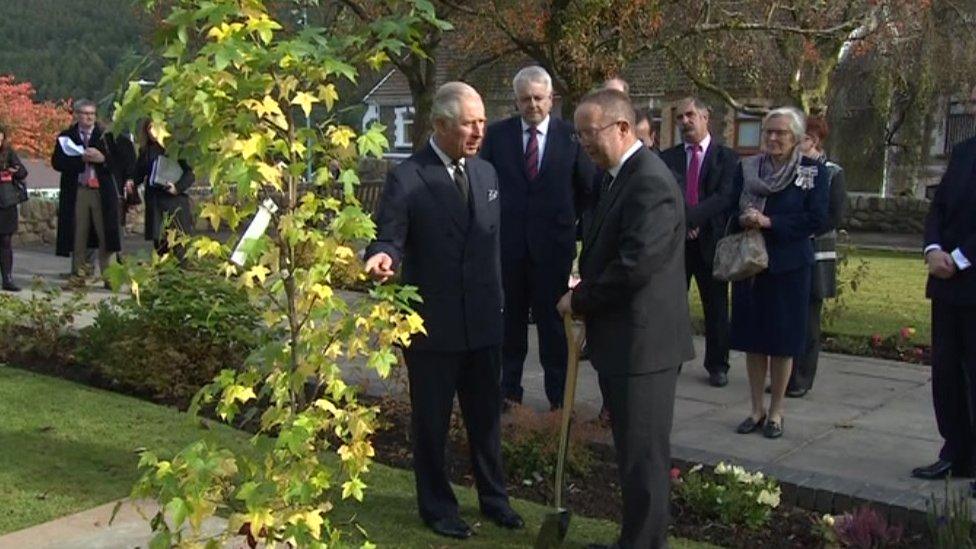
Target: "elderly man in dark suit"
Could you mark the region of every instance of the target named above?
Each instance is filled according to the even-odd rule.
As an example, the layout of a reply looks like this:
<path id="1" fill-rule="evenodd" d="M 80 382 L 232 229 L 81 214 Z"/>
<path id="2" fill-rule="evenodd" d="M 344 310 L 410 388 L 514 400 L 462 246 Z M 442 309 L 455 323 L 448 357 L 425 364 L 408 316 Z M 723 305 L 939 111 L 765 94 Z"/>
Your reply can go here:
<path id="1" fill-rule="evenodd" d="M 500 452 L 500 345 L 502 341 L 502 294 L 499 251 L 499 189 L 493 166 L 475 156 L 484 136 L 485 117 L 482 99 L 471 86 L 453 81 L 440 87 L 434 97 L 431 113 L 434 132 L 428 146 L 389 172 L 376 218 L 379 233 L 366 252 L 366 269 L 376 280 L 385 281 L 399 271 L 403 283 L 417 286 L 424 301 L 416 306 L 425 323 L 427 336 L 418 336 L 404 352 L 410 385 L 411 427 L 418 506 L 421 518 L 437 534 L 462 539 L 472 536 L 471 528 L 459 517 L 458 505 L 445 471 L 445 445 L 455 394 L 459 400 L 467 432 L 481 513 L 505 528 L 522 528 L 524 520 L 509 506 Z"/>
<path id="2" fill-rule="evenodd" d="M 680 191 L 666 165 L 635 137 L 635 113 L 626 94 L 604 88 L 585 97 L 575 112 L 575 123 L 581 144 L 596 164 L 607 172 L 601 184 L 600 201 L 585 223 L 580 268 L 581 282 L 559 299 L 558 311 L 584 317 L 592 361 L 606 390 L 623 500 L 623 518 L 619 540 L 611 547 L 648 549 L 666 546 L 669 509 L 670 438 L 678 365 L 693 357 L 684 271 L 685 220 Z"/>
<path id="3" fill-rule="evenodd" d="M 552 410 L 561 406 L 566 373 L 567 343 L 562 324 L 555 310 L 555 304 L 564 292 L 576 253 L 576 222 L 586 200 L 593 179 L 594 167 L 573 138 L 571 123 L 549 116 L 553 104 L 551 76 L 542 67 L 530 66 L 519 71 L 512 81 L 519 115 L 492 124 L 488 129 L 480 157 L 492 163 L 498 174 L 501 209 L 501 247 L 505 313 L 502 377 L 502 395 L 508 405 L 521 402 L 523 393 L 521 380 L 528 347 L 527 320 L 530 308 L 536 323 L 539 342 L 539 357 L 543 368 L 545 392 Z"/>
<path id="4" fill-rule="evenodd" d="M 938 428 L 945 442 L 935 463 L 914 469 L 911 475 L 925 479 L 943 478 L 950 473 L 956 477 L 973 476 L 976 456 L 976 442 L 971 404 L 976 401 L 976 345 L 976 269 L 972 266 L 976 258 L 976 138 L 957 144 L 953 149 L 947 169 L 937 189 L 925 222 L 924 253 L 929 272 L 926 293 L 932 304 L 932 381 L 933 401 Z"/>
<path id="5" fill-rule="evenodd" d="M 704 358 L 704 366 L 708 373 L 708 381 L 712 386 L 721 387 L 728 384 L 727 372 L 729 368 L 729 288 L 727 282 L 715 279 L 712 275 L 716 243 L 724 234 L 729 215 L 736 202 L 734 179 L 739 159 L 734 151 L 714 141 L 709 131 L 709 108 L 697 98 L 690 97 L 678 101 L 674 111 L 684 142 L 661 153 L 661 158 L 671 170 L 684 196 L 686 228 L 685 257 L 686 279 L 689 285 L 693 276 L 697 284 L 704 311 L 706 347 Z"/>

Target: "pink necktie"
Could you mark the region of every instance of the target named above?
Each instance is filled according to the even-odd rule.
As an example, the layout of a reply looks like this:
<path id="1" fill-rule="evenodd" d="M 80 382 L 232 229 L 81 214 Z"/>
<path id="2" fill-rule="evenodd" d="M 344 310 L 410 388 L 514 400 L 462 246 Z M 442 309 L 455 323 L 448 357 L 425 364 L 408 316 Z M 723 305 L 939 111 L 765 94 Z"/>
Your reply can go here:
<path id="1" fill-rule="evenodd" d="M 694 206 L 698 204 L 699 198 L 699 181 L 702 157 L 700 145 L 697 144 L 688 146 L 693 151 L 686 175 L 686 201 L 689 206 Z"/>
<path id="2" fill-rule="evenodd" d="M 526 146 L 525 155 L 525 165 L 529 180 L 534 180 L 538 174 L 538 143 L 537 136 L 538 130 L 533 126 L 526 129 L 529 133 L 529 138 Z"/>

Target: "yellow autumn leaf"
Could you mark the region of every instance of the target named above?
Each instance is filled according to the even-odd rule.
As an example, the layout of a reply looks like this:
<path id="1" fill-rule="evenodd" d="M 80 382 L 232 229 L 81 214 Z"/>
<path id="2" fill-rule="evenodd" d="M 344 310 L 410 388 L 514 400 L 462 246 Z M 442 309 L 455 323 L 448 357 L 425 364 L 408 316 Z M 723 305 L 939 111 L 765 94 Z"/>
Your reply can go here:
<path id="1" fill-rule="evenodd" d="M 299 91 L 291 101 L 290 104 L 295 105 L 300 105 L 306 117 L 309 117 L 312 109 L 312 104 L 319 102 L 319 99 L 313 95 L 303 91 Z"/>
<path id="2" fill-rule="evenodd" d="M 240 151 L 245 160 L 260 153 L 263 140 L 262 135 L 255 133 L 250 136 L 247 140 L 235 143 L 234 149 Z"/>
<path id="3" fill-rule="evenodd" d="M 281 186 L 281 172 L 275 167 L 263 162 L 260 162 L 255 165 L 257 170 L 265 182 L 275 188 L 280 190 Z"/>
<path id="4" fill-rule="evenodd" d="M 417 332 L 425 334 L 427 333 L 422 318 L 418 313 L 412 313 L 407 316 L 407 323 L 412 333 L 416 333 Z"/>
<path id="5" fill-rule="evenodd" d="M 266 278 L 270 271 L 267 267 L 259 264 L 254 266 L 243 274 L 244 278 L 245 286 L 252 288 L 254 279 L 256 279 L 262 283 L 266 280 Z"/>
<path id="6" fill-rule="evenodd" d="M 329 134 L 330 143 L 343 148 L 348 147 L 351 142 L 355 137 L 355 132 L 347 126 L 340 126 L 332 128 Z"/>
<path id="7" fill-rule="evenodd" d="M 327 109 L 331 111 L 335 103 L 339 98 L 339 96 L 334 85 L 332 83 L 327 85 L 320 85 L 318 89 L 318 99 L 324 103 Z"/>
<path id="8" fill-rule="evenodd" d="M 321 299 L 326 300 L 332 297 L 333 293 L 332 288 L 326 285 L 318 283 L 314 283 L 310 289 L 310 292 L 316 295 Z"/>

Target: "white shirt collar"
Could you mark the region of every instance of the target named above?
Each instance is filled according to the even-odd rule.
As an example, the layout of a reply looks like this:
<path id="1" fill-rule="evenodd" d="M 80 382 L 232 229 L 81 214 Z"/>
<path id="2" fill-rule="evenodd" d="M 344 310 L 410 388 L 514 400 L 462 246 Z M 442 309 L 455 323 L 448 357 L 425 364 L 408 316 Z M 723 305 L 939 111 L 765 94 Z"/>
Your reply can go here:
<path id="1" fill-rule="evenodd" d="M 454 164 L 454 160 L 452 159 L 438 147 L 433 136 L 430 137 L 429 142 L 435 153 L 446 167 L 453 170 Z M 458 160 L 458 164 L 463 168 L 465 167 L 465 159 L 463 156 Z"/>
<path id="2" fill-rule="evenodd" d="M 621 168 L 626 161 L 643 147 L 643 141 L 637 140 L 622 156 L 618 164 L 608 170 L 609 175 L 615 180 Z"/>
<path id="3" fill-rule="evenodd" d="M 703 156 L 707 151 L 711 142 L 711 137 L 709 132 L 698 144 L 701 148 Z M 686 153 L 691 152 L 691 148 L 694 144 L 688 143 L 684 144 Z"/>
<path id="4" fill-rule="evenodd" d="M 550 123 L 550 115 L 547 115 L 536 127 L 537 131 L 543 136 L 547 135 L 549 123 Z M 532 126 L 526 122 L 524 118 L 520 118 L 521 125 L 523 134 Z"/>

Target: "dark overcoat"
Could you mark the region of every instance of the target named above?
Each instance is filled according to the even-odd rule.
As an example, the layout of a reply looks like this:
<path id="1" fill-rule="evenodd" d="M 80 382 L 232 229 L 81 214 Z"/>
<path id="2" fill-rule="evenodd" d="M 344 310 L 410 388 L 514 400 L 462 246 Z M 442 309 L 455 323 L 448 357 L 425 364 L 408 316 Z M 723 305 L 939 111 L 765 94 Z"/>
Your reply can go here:
<path id="1" fill-rule="evenodd" d="M 149 179 L 153 165 L 158 157 L 165 154 L 165 150 L 157 144 L 151 143 L 140 152 L 136 163 L 134 180 L 137 185 L 145 185 L 145 238 L 152 241 L 159 240 L 164 236 L 164 223 L 168 219 L 173 219 L 167 227 L 172 229 L 175 224 L 185 233 L 189 233 L 193 226 L 190 202 L 186 192 L 195 182 L 194 172 L 184 160 L 178 160 L 184 174 L 174 183 L 178 192 L 174 195 L 169 194 L 166 190 L 150 185 Z"/>
<path id="2" fill-rule="evenodd" d="M 70 257 L 74 241 L 75 209 L 78 186 L 78 178 L 85 168 L 85 164 L 80 156 L 67 156 L 56 140 L 52 153 L 51 164 L 54 169 L 61 173 L 60 182 L 56 252 L 57 256 Z M 105 246 L 108 252 L 117 252 L 121 250 L 121 230 L 119 212 L 119 196 L 117 184 L 110 165 L 111 154 L 104 138 L 104 130 L 100 125 L 96 125 L 91 135 L 89 145 L 100 151 L 107 158 L 104 163 L 94 165 L 96 176 L 99 182 L 99 192 L 106 238 Z M 77 123 L 60 133 L 58 137 L 66 136 L 79 146 L 84 147 Z M 94 238 L 94 230 L 88 233 Z"/>

